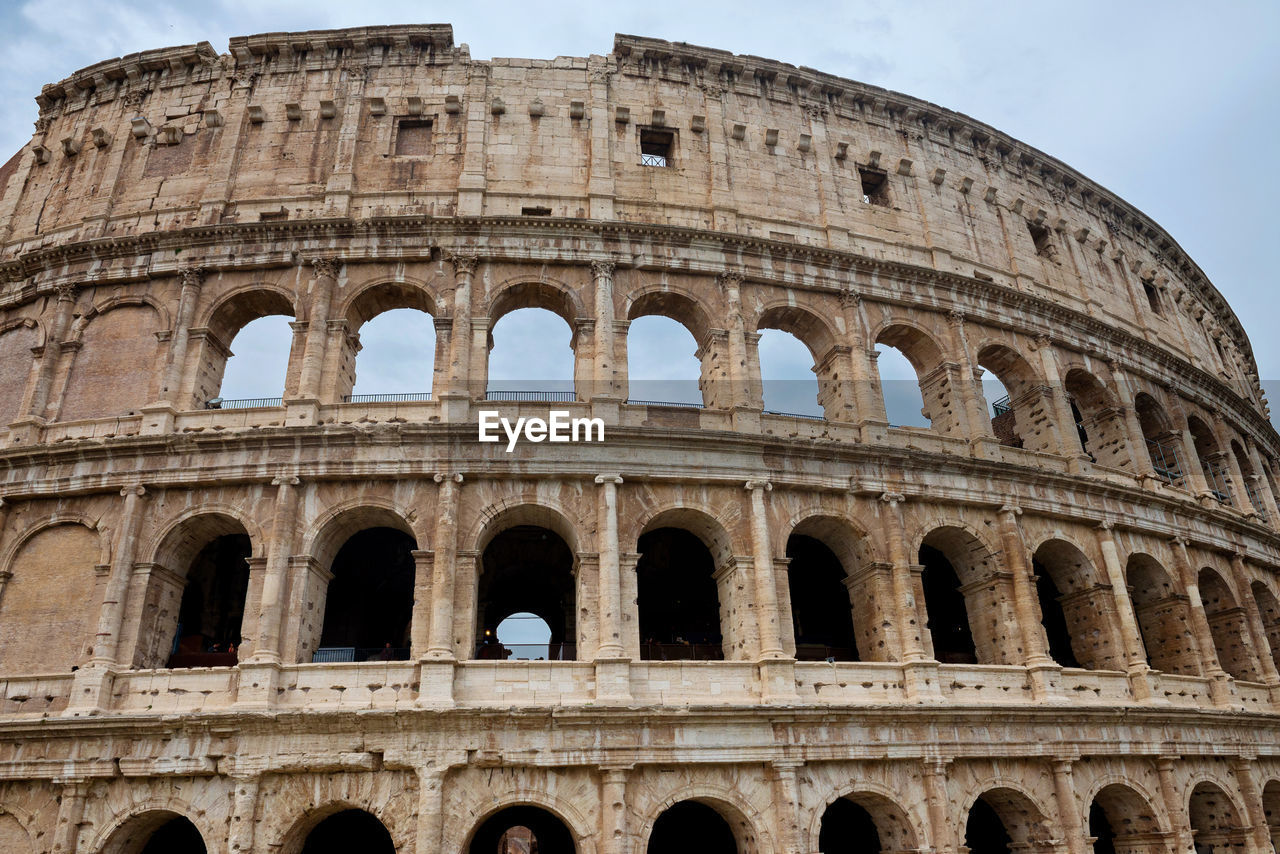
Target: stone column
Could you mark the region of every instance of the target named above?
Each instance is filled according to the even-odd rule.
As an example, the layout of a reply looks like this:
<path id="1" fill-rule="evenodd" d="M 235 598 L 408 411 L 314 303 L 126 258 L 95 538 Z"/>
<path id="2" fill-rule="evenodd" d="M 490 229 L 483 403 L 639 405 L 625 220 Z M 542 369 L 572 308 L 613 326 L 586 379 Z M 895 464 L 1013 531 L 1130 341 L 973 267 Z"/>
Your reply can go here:
<path id="1" fill-rule="evenodd" d="M 985 406 L 985 397 L 981 390 L 981 370 L 972 360 L 964 328 L 965 315 L 958 311 L 950 311 L 948 315 L 948 320 L 953 332 L 953 349 L 959 360 L 960 378 L 958 391 L 962 401 L 968 426 L 965 437 L 971 440 L 982 438 L 995 438 Z"/>
<path id="2" fill-rule="evenodd" d="M 1000 507 L 999 526 L 1002 547 L 1012 580 L 1014 604 L 1025 657 L 1024 664 L 1029 670 L 1034 699 L 1061 698 L 1061 689 L 1055 677 L 1062 669 L 1049 655 L 1031 565 L 1027 558 L 1027 551 L 1018 520 L 1023 510 L 1013 504 Z"/>
<path id="3" fill-rule="evenodd" d="M 1264 804 L 1253 773 L 1253 764 L 1250 759 L 1243 756 L 1236 756 L 1231 759 L 1231 764 L 1238 787 L 1244 802 L 1250 827 L 1249 833 L 1257 854 L 1273 851 L 1270 828 Z"/>
<path id="4" fill-rule="evenodd" d="M 592 364 L 591 386 L 584 396 L 580 391 L 578 395 L 592 401 L 592 415 L 616 421 L 618 412 L 617 408 L 622 399 L 618 380 L 618 355 L 616 351 L 613 285 L 614 261 L 596 260 L 591 262 L 594 282 L 594 358 Z"/>
<path id="5" fill-rule="evenodd" d="M 1215 409 L 1212 413 L 1212 430 L 1220 448 L 1221 456 L 1225 459 L 1227 472 L 1230 478 L 1230 499 L 1234 507 L 1244 515 L 1258 514 L 1247 492 L 1247 485 L 1236 455 L 1233 451 L 1231 438 L 1220 414 Z"/>
<path id="6" fill-rule="evenodd" d="M 750 493 L 751 507 L 753 601 L 759 639 L 757 658 L 760 669 L 762 697 L 765 701 L 782 700 L 795 697 L 794 662 L 783 650 L 780 633 L 778 586 L 775 570 L 769 526 L 770 521 L 764 495 L 773 488 L 767 481 L 746 481 L 745 488 Z"/>
<path id="7" fill-rule="evenodd" d="M 300 478 L 290 475 L 281 475 L 271 481 L 277 489 L 271 533 L 271 548 L 268 556 L 259 611 L 257 642 L 251 662 L 277 665 L 280 661 L 281 632 L 290 559 L 293 554 Z"/>
<path id="8" fill-rule="evenodd" d="M 199 267 L 187 267 L 180 270 L 181 286 L 178 309 L 160 391 L 161 403 L 174 408 L 188 408 L 190 403 L 182 393 L 180 386 L 186 362 L 190 337 L 190 329 L 199 299 L 205 270 Z"/>
<path id="9" fill-rule="evenodd" d="M 1087 459 L 1078 439 L 1075 426 L 1075 421 L 1059 369 L 1057 360 L 1049 336 L 1041 334 L 1036 336 L 1034 340 L 1040 359 L 1045 382 L 1052 390 L 1052 397 L 1054 408 L 1054 419 L 1059 424 L 1058 434 L 1062 443 L 1060 451 L 1063 456 L 1076 459 Z"/>
<path id="10" fill-rule="evenodd" d="M 1155 474 L 1150 455 L 1147 451 L 1146 438 L 1137 415 L 1132 392 L 1127 379 L 1116 360 L 1106 362 L 1123 412 L 1123 418 L 1127 434 L 1135 476 L 1146 479 L 1153 478 Z"/>
<path id="11" fill-rule="evenodd" d="M 31 397 L 28 415 L 39 420 L 44 418 L 58 364 L 62 341 L 68 331 L 77 295 L 75 285 L 65 283 L 57 286 L 57 301 L 55 317 L 52 326 L 48 329 L 40 353 L 40 361 L 35 384 Z"/>
<path id="12" fill-rule="evenodd" d="M 260 774 L 231 776 L 234 786 L 232 814 L 228 835 L 228 854 L 251 854 L 255 849 L 256 812 L 260 783 Z"/>
<path id="13" fill-rule="evenodd" d="M 1068 854 L 1092 854 L 1092 850 L 1083 834 L 1087 829 L 1084 825 L 1074 786 L 1072 768 L 1073 760 L 1069 758 L 1056 758 L 1051 760 L 1056 804 L 1065 835 L 1065 843 Z"/>
<path id="14" fill-rule="evenodd" d="M 924 790 L 927 801 L 932 847 L 939 854 L 956 854 L 955 830 L 950 821 L 950 807 L 947 789 L 946 770 L 950 760 L 937 758 L 925 758 L 924 763 Z"/>
<path id="15" fill-rule="evenodd" d="M 299 378 L 297 396 L 300 400 L 318 403 L 321 394 L 320 381 L 323 371 L 329 315 L 340 262 L 329 258 L 316 258 L 311 261 L 314 273 L 309 287 L 312 292 L 303 359 Z"/>
<path id="16" fill-rule="evenodd" d="M 624 481 L 618 474 L 599 474 L 594 481 L 600 487 L 598 504 L 599 556 L 599 632 L 600 640 L 596 658 L 615 659 L 624 657 L 621 623 L 621 584 L 618 537 L 617 486 Z"/>
<path id="17" fill-rule="evenodd" d="M 124 498 L 124 505 L 120 517 L 118 532 L 104 599 L 101 607 L 90 666 L 97 668 L 110 668 L 116 664 L 126 596 L 135 556 L 137 536 L 141 520 L 140 503 L 147 490 L 139 484 L 123 488 L 120 493 Z"/>
<path id="18" fill-rule="evenodd" d="M 639 625 L 638 616 L 635 610 L 638 598 L 638 585 L 637 568 L 640 554 L 632 552 L 620 553 L 619 568 L 623 620 L 623 639 L 624 657 L 636 660 L 641 658 Z"/>
<path id="19" fill-rule="evenodd" d="M 1178 788 L 1174 771 L 1174 766 L 1179 756 L 1161 756 L 1156 759 L 1156 766 L 1158 774 L 1160 792 L 1176 841 L 1176 850 L 1183 852 L 1194 852 L 1193 838 L 1190 826 L 1187 802 Z"/>
<path id="20" fill-rule="evenodd" d="M 758 430 L 760 412 L 762 408 L 761 389 L 753 380 L 750 357 L 747 351 L 747 339 L 742 312 L 740 289 L 745 276 L 739 271 L 727 271 L 719 275 L 719 284 L 725 296 L 728 314 L 727 330 L 728 334 L 730 397 L 735 426 L 745 431 Z"/>
<path id="21" fill-rule="evenodd" d="M 448 382 L 447 388 L 440 396 L 446 420 L 461 421 L 468 417 L 470 403 L 478 391 L 482 393 L 483 389 L 472 389 L 474 383 L 471 376 L 471 353 L 473 344 L 472 321 L 472 282 L 479 260 L 477 254 L 453 253 L 448 258 L 454 269 L 455 280 Z"/>
<path id="22" fill-rule="evenodd" d="M 1271 488 L 1270 481 L 1266 474 L 1268 470 L 1255 443 L 1250 439 L 1246 437 L 1247 452 L 1250 454 L 1256 474 L 1260 479 L 1258 491 L 1262 496 L 1268 515 L 1268 520 L 1272 528 L 1280 528 L 1280 508 L 1277 504 L 1277 498 Z"/>
<path id="23" fill-rule="evenodd" d="M 410 658 L 415 661 L 425 656 L 430 640 L 430 622 L 434 603 L 432 593 L 434 578 L 434 554 L 431 550 L 419 550 L 411 551 L 415 566 L 414 597 L 411 621 L 410 646 Z"/>
<path id="24" fill-rule="evenodd" d="M 444 779 L 447 769 L 442 766 L 424 766 L 417 769 L 419 791 L 418 816 L 415 851 L 419 854 L 431 854 L 442 851 L 443 834 L 445 821 L 444 808 Z"/>
<path id="25" fill-rule="evenodd" d="M 451 706 L 453 702 L 454 648 L 453 640 L 454 624 L 455 575 L 458 564 L 457 520 L 460 486 L 464 475 L 437 473 L 434 478 L 439 487 L 437 499 L 434 559 L 432 568 L 430 620 L 426 653 L 420 660 L 420 686 L 418 703 L 424 705 Z"/>
<path id="26" fill-rule="evenodd" d="M 850 367 L 855 410 L 854 417 L 856 421 L 863 422 L 869 420 L 887 424 L 883 398 L 877 393 L 878 385 L 873 379 L 877 373 L 876 361 L 868 355 L 874 351 L 874 346 L 868 344 L 865 318 L 862 311 L 860 295 L 851 291 L 841 291 L 840 303 L 851 348 L 850 357 Z"/>
<path id="27" fill-rule="evenodd" d="M 778 819 L 778 837 L 781 844 L 781 850 L 787 854 L 806 854 L 803 844 L 803 836 L 799 811 L 800 810 L 797 779 L 797 769 L 805 764 L 796 758 L 772 761 L 774 800 L 774 804 Z"/>
<path id="28" fill-rule="evenodd" d="M 626 794 L 626 788 L 630 771 L 632 766 L 602 766 L 601 771 L 601 825 L 600 850 L 601 854 L 630 854 L 631 842 L 628 824 L 628 808 Z"/>
<path id="29" fill-rule="evenodd" d="M 1148 676 L 1150 669 L 1143 640 L 1127 585 L 1127 581 L 1112 531 L 1113 523 L 1105 520 L 1097 527 L 1097 537 L 1109 583 L 1113 594 L 1116 612 L 1121 624 L 1123 645 L 1131 687 L 1139 701 L 1153 696 Z"/>
<path id="30" fill-rule="evenodd" d="M 1264 682 L 1274 688 L 1280 687 L 1280 673 L 1277 669 L 1274 657 L 1260 611 L 1252 590 L 1244 555 L 1238 551 L 1231 555 L 1232 569 L 1242 609 L 1244 610 L 1251 640 L 1259 663 L 1260 673 Z"/>
<path id="31" fill-rule="evenodd" d="M 1184 481 L 1192 494 L 1198 498 L 1212 498 L 1203 469 L 1203 463 L 1197 451 L 1188 426 L 1188 419 L 1177 391 L 1170 386 L 1166 386 L 1166 395 L 1169 413 L 1175 424 L 1174 432 L 1179 436 L 1182 444 L 1182 452 L 1185 459 L 1184 468 Z"/>
<path id="32" fill-rule="evenodd" d="M 1211 679 L 1210 692 L 1216 706 L 1231 706 L 1231 678 L 1221 666 L 1198 586 L 1198 578 L 1189 556 L 1186 538 L 1179 536 L 1171 539 L 1176 566 L 1188 595 L 1193 635 L 1198 646 L 1205 675 Z"/>
<path id="33" fill-rule="evenodd" d="M 918 577 L 917 566 L 910 561 L 906 546 L 905 526 L 900 505 L 905 501 L 903 494 L 887 492 L 881 495 L 881 501 L 888 505 L 887 537 L 892 568 L 892 586 L 898 637 L 901 643 L 900 659 L 903 663 L 904 689 L 909 700 L 939 699 L 938 662 L 929 657 L 922 642 L 922 623 L 916 592 Z"/>
<path id="34" fill-rule="evenodd" d="M 54 779 L 53 784 L 63 787 L 52 842 L 52 854 L 77 854 L 79 830 L 83 818 L 90 782 L 81 778 L 73 779 Z"/>

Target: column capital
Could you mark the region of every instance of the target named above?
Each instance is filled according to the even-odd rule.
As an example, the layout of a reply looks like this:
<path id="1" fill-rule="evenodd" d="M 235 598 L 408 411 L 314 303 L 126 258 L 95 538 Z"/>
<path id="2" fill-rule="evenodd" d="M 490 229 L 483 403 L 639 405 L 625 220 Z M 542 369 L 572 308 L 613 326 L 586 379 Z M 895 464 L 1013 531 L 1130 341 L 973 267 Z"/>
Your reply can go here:
<path id="1" fill-rule="evenodd" d="M 839 295 L 839 301 L 842 308 L 850 308 L 855 309 L 859 306 L 862 299 L 861 294 L 851 291 L 842 291 Z"/>
<path id="2" fill-rule="evenodd" d="M 436 473 L 433 477 L 434 482 L 441 483 L 448 479 L 455 483 L 462 483 L 464 479 L 463 473 Z"/>
<path id="3" fill-rule="evenodd" d="M 886 491 L 880 495 L 880 500 L 888 504 L 892 507 L 905 502 L 906 498 L 905 494 Z"/>
<path id="4" fill-rule="evenodd" d="M 277 487 L 286 485 L 291 486 L 297 486 L 301 484 L 301 479 L 295 475 L 281 475 L 272 479 L 271 485 Z"/>
<path id="5" fill-rule="evenodd" d="M 763 490 L 767 492 L 772 490 L 773 487 L 771 482 L 763 480 L 749 480 L 745 482 L 744 487 L 747 491 Z"/>
<path id="6" fill-rule="evenodd" d="M 68 282 L 61 282 L 55 285 L 55 289 L 58 301 L 74 301 L 77 294 L 77 287 L 74 283 Z"/>
<path id="7" fill-rule="evenodd" d="M 953 326 L 958 326 L 962 325 L 966 318 L 966 315 L 960 311 L 954 309 L 948 312 L 947 316 L 949 324 Z"/>
<path id="8" fill-rule="evenodd" d="M 1190 541 L 1185 535 L 1178 534 L 1169 538 L 1170 543 L 1185 549 L 1189 545 Z"/>
<path id="9" fill-rule="evenodd" d="M 447 253 L 446 257 L 448 261 L 454 268 L 455 275 L 457 276 L 474 274 L 479 261 L 478 253 L 470 252 L 459 251 Z"/>
<path id="10" fill-rule="evenodd" d="M 315 278 L 329 278 L 336 279 L 341 263 L 340 259 L 324 257 L 310 258 L 310 263 L 313 269 L 313 274 Z"/>
<path id="11" fill-rule="evenodd" d="M 145 487 L 141 483 L 137 484 L 134 484 L 124 487 L 120 491 L 120 495 L 126 497 L 133 495 L 141 497 L 147 494 Z"/>
<path id="12" fill-rule="evenodd" d="M 745 276 L 740 270 L 734 269 L 727 269 L 719 274 L 717 278 L 719 286 L 723 288 L 730 287 L 739 287 L 745 280 Z"/>
<path id="13" fill-rule="evenodd" d="M 1110 519 L 1104 519 L 1095 526 L 1098 530 L 1107 532 L 1109 533 L 1113 531 L 1115 527 L 1115 522 Z"/>
<path id="14" fill-rule="evenodd" d="M 619 474 L 613 473 L 598 474 L 594 479 L 594 483 L 598 485 L 611 484 L 616 486 L 624 483 L 623 479 Z"/>
<path id="15" fill-rule="evenodd" d="M 616 261 L 612 260 L 597 260 L 590 261 L 590 266 L 595 277 L 600 278 L 611 278 L 616 267 Z"/>
<path id="16" fill-rule="evenodd" d="M 183 288 L 199 288 L 202 284 L 207 271 L 206 268 L 199 266 L 189 266 L 180 268 L 179 274 Z"/>
<path id="17" fill-rule="evenodd" d="M 1000 513 L 1005 514 L 1009 514 L 1015 518 L 1023 514 L 1022 508 L 1013 504 L 1005 504 L 1000 507 Z"/>
<path id="18" fill-rule="evenodd" d="M 1049 335 L 1045 333 L 1040 333 L 1033 336 L 1034 349 L 1038 350 L 1048 348 L 1052 343 Z"/>

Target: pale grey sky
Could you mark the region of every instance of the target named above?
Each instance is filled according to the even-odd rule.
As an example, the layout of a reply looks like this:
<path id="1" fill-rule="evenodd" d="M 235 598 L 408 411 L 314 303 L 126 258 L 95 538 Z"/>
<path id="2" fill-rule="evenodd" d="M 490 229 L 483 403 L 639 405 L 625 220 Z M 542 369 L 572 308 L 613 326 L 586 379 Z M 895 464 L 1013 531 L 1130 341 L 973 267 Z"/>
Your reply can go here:
<path id="1" fill-rule="evenodd" d="M 1280 377 L 1280 337 L 1270 333 L 1276 320 L 1270 253 L 1274 238 L 1271 211 L 1280 180 L 1271 163 L 1280 116 L 1280 4 L 1273 2 L 1124 2 L 1083 0 L 1070 4 L 943 2 L 665 2 L 481 3 L 215 0 L 198 4 L 120 0 L 34 0 L 0 4 L 4 47 L 0 54 L 0 151 L 13 152 L 29 140 L 39 88 L 93 62 L 139 50 L 205 40 L 224 52 L 230 36 L 262 32 L 413 22 L 452 23 L 456 42 L 469 44 L 474 58 L 607 54 L 615 31 L 659 37 L 778 59 L 901 91 L 967 113 L 1055 156 L 1122 196 L 1165 227 L 1224 293 L 1250 334 L 1261 375 L 1280 406 Z M 388 356 L 386 369 L 374 365 L 368 347 L 359 391 L 392 390 L 369 385 L 403 383 L 425 373 L 415 369 L 397 378 L 390 373 L 405 351 Z M 669 331 L 643 372 L 660 377 L 684 345 Z M 799 366 L 777 358 L 781 375 L 809 378 L 807 353 Z M 544 369 L 526 359 L 512 365 L 519 375 Z"/>

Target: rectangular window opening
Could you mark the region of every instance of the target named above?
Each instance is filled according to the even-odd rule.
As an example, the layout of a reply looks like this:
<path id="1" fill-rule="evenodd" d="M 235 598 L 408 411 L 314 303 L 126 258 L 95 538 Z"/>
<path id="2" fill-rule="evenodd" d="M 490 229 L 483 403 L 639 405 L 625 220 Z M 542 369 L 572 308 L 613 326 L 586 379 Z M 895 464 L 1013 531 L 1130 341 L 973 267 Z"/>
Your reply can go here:
<path id="1" fill-rule="evenodd" d="M 1051 232 L 1047 227 L 1032 222 L 1028 222 L 1028 229 L 1034 245 L 1036 254 L 1047 257 L 1052 257 Z"/>
<path id="2" fill-rule="evenodd" d="M 674 133 L 668 131 L 648 130 L 642 129 L 640 132 L 641 166 L 667 167 L 671 165 L 674 146 Z"/>
<path id="3" fill-rule="evenodd" d="M 548 207 L 535 206 L 533 207 L 521 207 L 521 216 L 550 216 L 552 212 Z"/>
<path id="4" fill-rule="evenodd" d="M 400 119 L 397 125 L 394 152 L 395 156 L 427 156 L 431 154 L 432 121 L 419 119 Z"/>
<path id="5" fill-rule="evenodd" d="M 887 173 L 869 168 L 859 168 L 858 172 L 862 190 L 862 199 L 864 203 L 887 207 L 889 205 Z"/>
<path id="6" fill-rule="evenodd" d="M 1151 311 L 1157 315 L 1162 314 L 1159 294 L 1156 288 L 1152 285 L 1148 283 L 1143 283 L 1144 291 Z"/>

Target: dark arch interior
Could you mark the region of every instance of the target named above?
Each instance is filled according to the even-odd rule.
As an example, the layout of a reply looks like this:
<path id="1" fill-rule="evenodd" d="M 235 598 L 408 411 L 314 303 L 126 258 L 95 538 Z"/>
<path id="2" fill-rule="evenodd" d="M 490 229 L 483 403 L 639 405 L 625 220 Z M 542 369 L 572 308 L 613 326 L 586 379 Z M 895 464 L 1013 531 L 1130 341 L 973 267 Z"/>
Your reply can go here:
<path id="1" fill-rule="evenodd" d="M 522 524 L 503 531 L 493 538 L 484 550 L 479 588 L 480 623 L 476 658 L 489 659 L 522 658 L 522 650 L 506 648 L 496 640 L 497 626 L 509 616 L 519 613 L 532 613 L 543 619 L 552 632 L 545 654 L 552 659 L 574 659 L 575 595 L 574 556 L 566 542 L 549 528 Z M 540 658 L 543 645 L 539 645 Z"/>
<path id="2" fill-rule="evenodd" d="M 940 550 L 923 544 L 920 550 L 920 562 L 923 566 L 922 584 L 927 614 L 927 625 L 932 639 L 935 659 L 944 663 L 977 664 L 976 651 L 963 594 L 960 590 L 960 583 L 954 568 Z"/>
<path id="3" fill-rule="evenodd" d="M 332 564 L 333 578 L 329 584 L 320 646 L 332 651 L 353 649 L 353 660 L 407 659 L 415 574 L 415 563 L 411 554 L 417 545 L 411 536 L 395 528 L 377 527 L 363 530 L 351 536 L 337 553 Z"/>
<path id="4" fill-rule="evenodd" d="M 1047 569 L 1037 560 L 1033 559 L 1033 570 L 1037 578 L 1037 590 L 1042 620 L 1046 634 L 1050 656 L 1060 665 L 1067 667 L 1081 667 L 1074 653 L 1065 614 L 1060 601 L 1062 596 Z"/>
<path id="5" fill-rule="evenodd" d="M 715 566 L 711 553 L 700 539 L 687 531 L 675 528 L 659 528 L 640 536 L 637 546 L 641 555 L 637 565 L 639 623 L 642 659 L 722 659 L 724 655 L 719 620 L 719 596 L 714 576 Z"/>
<path id="6" fill-rule="evenodd" d="M 139 854 L 205 854 L 207 849 L 200 833 L 193 823 L 185 817 L 175 816 L 157 829 L 150 837 Z"/>
<path id="7" fill-rule="evenodd" d="M 362 854 L 395 854 L 395 847 L 389 832 L 377 818 L 363 810 L 349 809 L 327 817 L 313 828 L 308 835 L 300 854 L 348 854 L 353 851 Z M 175 854 L 183 849 L 174 849 Z"/>
<path id="8" fill-rule="evenodd" d="M 1108 818 L 1105 810 L 1096 799 L 1090 807 L 1089 818 L 1089 835 L 1095 838 L 1093 846 L 1094 854 L 1116 854 L 1115 843 L 1115 833 Z"/>
<path id="9" fill-rule="evenodd" d="M 827 807 L 822 818 L 819 836 L 819 854 L 842 854 L 855 850 L 861 854 L 878 854 L 882 849 L 881 839 L 873 818 L 867 810 L 847 798 L 839 798 Z"/>
<path id="10" fill-rule="evenodd" d="M 237 651 L 241 642 L 241 628 L 249 577 L 248 559 L 252 554 L 249 536 L 241 534 L 218 536 L 200 551 L 189 568 L 181 602 L 175 645 L 167 666 L 173 668 L 207 666 L 234 666 L 237 662 Z"/>
<path id="11" fill-rule="evenodd" d="M 969 848 L 970 854 L 1010 854 L 1011 839 L 1002 820 L 993 808 L 984 799 L 979 798 L 970 810 L 965 831 L 965 845 Z"/>
<path id="12" fill-rule="evenodd" d="M 505 808 L 489 818 L 477 829 L 467 850 L 471 854 L 574 854 L 575 848 L 572 835 L 566 826 L 555 816 L 542 808 L 526 805 Z"/>
<path id="13" fill-rule="evenodd" d="M 844 581 L 846 573 L 838 558 L 825 544 L 814 538 L 794 533 L 787 541 L 786 554 L 791 561 L 788 571 L 788 580 L 797 660 L 823 660 L 858 661 L 850 598 Z"/>
<path id="14" fill-rule="evenodd" d="M 726 854 L 737 854 L 737 844 L 730 826 L 718 812 L 709 806 L 695 801 L 683 801 L 672 806 L 662 813 L 655 822 L 647 847 L 647 854 Z"/>

